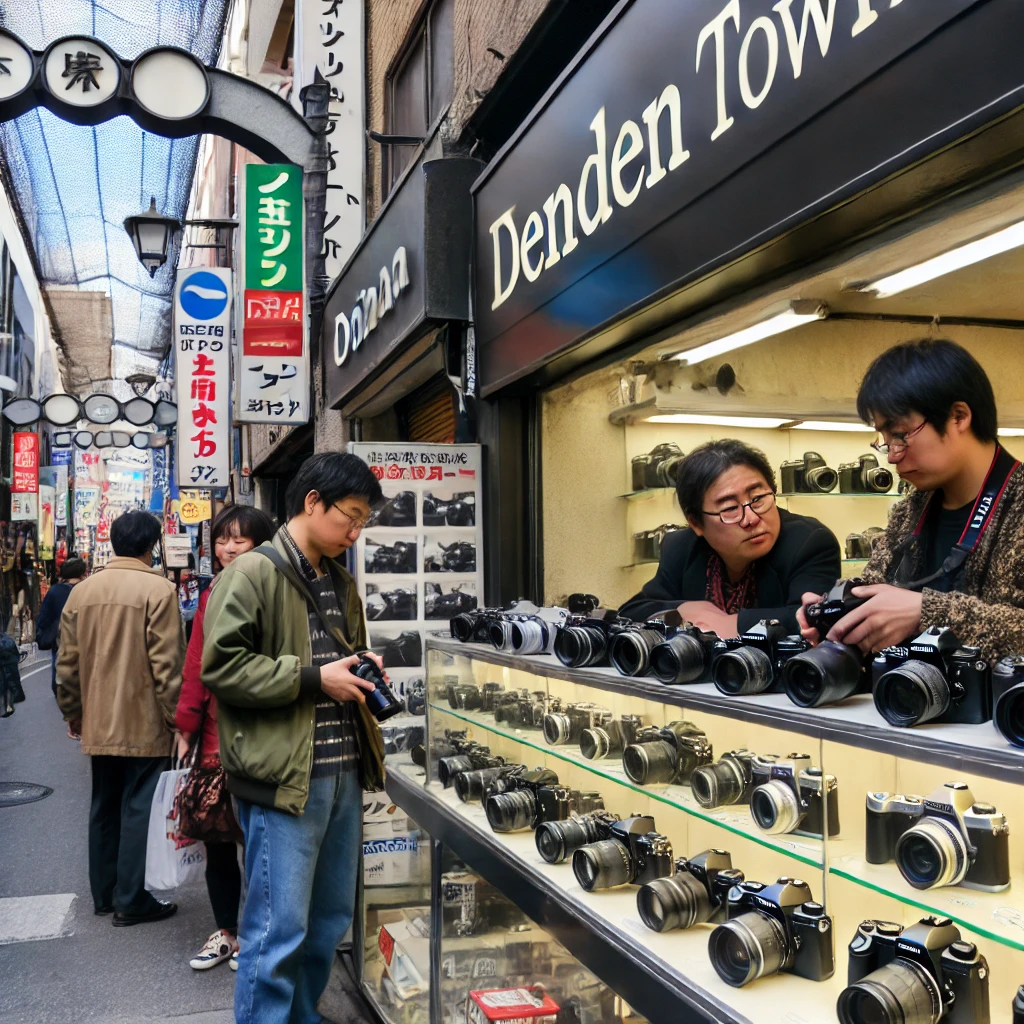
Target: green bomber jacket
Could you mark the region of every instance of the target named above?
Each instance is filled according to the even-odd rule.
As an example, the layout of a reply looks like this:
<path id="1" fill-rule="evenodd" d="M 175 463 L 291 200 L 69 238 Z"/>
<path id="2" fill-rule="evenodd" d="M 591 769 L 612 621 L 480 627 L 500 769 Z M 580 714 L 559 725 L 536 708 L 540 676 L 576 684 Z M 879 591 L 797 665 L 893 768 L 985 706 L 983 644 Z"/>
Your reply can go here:
<path id="1" fill-rule="evenodd" d="M 312 666 L 308 607 L 302 595 L 259 549 L 240 555 L 223 573 L 211 591 L 204 622 L 202 681 L 217 698 L 221 761 L 227 773 L 229 790 L 239 798 L 296 815 L 302 813 L 308 797 L 315 727 L 315 703 L 320 691 L 320 670 Z M 383 739 L 371 712 L 362 704 L 357 704 L 356 722 L 361 780 L 365 789 L 384 788 Z M 323 564 L 332 577 L 354 651 L 366 648 L 366 630 L 362 606 L 353 577 L 338 564 L 325 558 Z M 273 539 L 273 548 L 289 559 L 280 534 Z"/>
<path id="2" fill-rule="evenodd" d="M 921 630 L 933 626 L 949 626 L 963 644 L 980 647 L 984 656 L 992 662 L 1011 653 L 1024 653 L 1024 466 L 1018 466 L 1011 474 L 990 524 L 965 562 L 965 591 L 944 593 L 926 588 L 922 591 Z M 891 509 L 886 531 L 875 543 L 870 560 L 861 575 L 868 583 L 892 583 L 897 567 L 897 548 L 913 532 L 933 492 L 913 491 Z M 922 566 L 916 565 L 914 578 L 919 578 Z"/>

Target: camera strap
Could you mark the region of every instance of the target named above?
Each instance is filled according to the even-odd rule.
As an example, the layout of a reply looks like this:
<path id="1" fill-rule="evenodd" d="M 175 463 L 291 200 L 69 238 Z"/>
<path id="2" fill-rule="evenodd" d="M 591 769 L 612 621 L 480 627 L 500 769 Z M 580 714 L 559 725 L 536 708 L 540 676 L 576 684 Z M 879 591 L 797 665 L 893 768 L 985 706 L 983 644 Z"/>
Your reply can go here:
<path id="1" fill-rule="evenodd" d="M 965 528 L 959 540 L 946 557 L 938 571 L 924 578 L 899 584 L 906 589 L 918 591 L 940 581 L 946 585 L 932 588 L 947 592 L 958 588 L 966 559 L 979 545 L 986 529 L 993 521 L 997 507 L 1012 474 L 1022 464 L 998 444 L 996 452 L 984 483 L 973 506 Z M 925 528 L 938 512 L 939 506 L 933 492 L 911 535 L 902 546 L 902 558 L 897 570 L 898 576 L 912 547 L 919 545 Z"/>

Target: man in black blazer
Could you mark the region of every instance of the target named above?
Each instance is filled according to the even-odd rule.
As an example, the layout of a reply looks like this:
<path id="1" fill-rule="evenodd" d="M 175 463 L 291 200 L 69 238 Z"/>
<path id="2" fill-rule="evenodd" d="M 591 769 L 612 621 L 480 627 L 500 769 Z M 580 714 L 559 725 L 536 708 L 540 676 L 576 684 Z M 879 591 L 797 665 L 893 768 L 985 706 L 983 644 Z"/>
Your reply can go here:
<path id="1" fill-rule="evenodd" d="M 841 575 L 840 545 L 830 530 L 817 520 L 777 508 L 774 472 L 763 453 L 738 441 L 725 439 L 706 443 L 691 452 L 679 466 L 676 495 L 691 528 L 666 536 L 657 575 L 619 611 L 636 622 L 676 607 L 684 619 L 724 637 L 739 635 L 761 619 L 779 619 L 792 634 L 800 632 L 795 612 L 801 607 L 803 593 L 826 593 Z"/>

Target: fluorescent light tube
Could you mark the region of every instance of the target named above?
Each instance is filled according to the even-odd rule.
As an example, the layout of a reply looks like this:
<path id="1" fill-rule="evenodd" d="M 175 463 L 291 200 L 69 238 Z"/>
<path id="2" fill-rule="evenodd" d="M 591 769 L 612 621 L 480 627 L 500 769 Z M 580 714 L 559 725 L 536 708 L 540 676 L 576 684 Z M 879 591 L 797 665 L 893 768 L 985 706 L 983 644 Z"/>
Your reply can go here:
<path id="1" fill-rule="evenodd" d="M 692 365 L 793 329 L 807 323 L 826 318 L 828 314 L 828 306 L 816 300 L 798 300 L 790 303 L 789 308 L 760 322 L 719 339 L 678 354 L 671 357 L 687 365 Z"/>
<path id="2" fill-rule="evenodd" d="M 1024 220 L 992 234 L 959 247 L 921 263 L 880 279 L 872 283 L 858 286 L 857 291 L 874 294 L 876 298 L 886 298 L 1009 250 L 1024 245 Z"/>
<path id="3" fill-rule="evenodd" d="M 862 423 L 838 421 L 803 421 L 792 423 L 789 429 L 848 432 L 862 432 L 875 433 L 875 429 Z"/>
<path id="4" fill-rule="evenodd" d="M 999 428 L 997 432 L 999 435 L 1007 437 L 1024 437 L 1024 428 L 1016 427 L 1012 427 L 1008 428 Z"/>
<path id="5" fill-rule="evenodd" d="M 699 425 L 774 429 L 792 421 L 787 418 L 727 416 L 700 414 L 679 413 L 675 414 L 654 415 L 647 418 L 645 422 L 658 424 Z"/>

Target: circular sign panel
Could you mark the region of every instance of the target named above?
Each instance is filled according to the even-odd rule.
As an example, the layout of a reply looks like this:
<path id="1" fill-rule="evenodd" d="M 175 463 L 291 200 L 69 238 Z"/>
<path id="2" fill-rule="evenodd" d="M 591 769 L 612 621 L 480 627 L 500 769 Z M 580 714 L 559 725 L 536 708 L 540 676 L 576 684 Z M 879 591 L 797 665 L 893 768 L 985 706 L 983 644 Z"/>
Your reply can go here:
<path id="1" fill-rule="evenodd" d="M 150 114 L 170 120 L 181 120 L 196 116 L 205 108 L 209 98 L 209 85 L 205 69 L 197 59 L 187 52 L 173 48 L 157 48 L 142 54 L 134 64 L 131 74 L 131 85 L 136 101 Z"/>
<path id="2" fill-rule="evenodd" d="M 18 95 L 28 87 L 31 81 L 33 72 L 33 59 L 29 50 L 15 37 L 5 32 L 0 31 L 0 100 L 6 100 Z"/>
<path id="3" fill-rule="evenodd" d="M 120 63 L 99 41 L 86 37 L 68 37 L 52 44 L 44 57 L 43 78 L 48 91 L 64 103 L 81 107 L 97 106 L 109 99 L 116 93 L 120 78 Z"/>
<path id="4" fill-rule="evenodd" d="M 221 315 L 226 308 L 229 298 L 227 287 L 221 277 L 206 271 L 198 271 L 186 277 L 181 287 L 179 300 L 182 308 L 187 315 L 197 320 L 211 320 Z"/>

